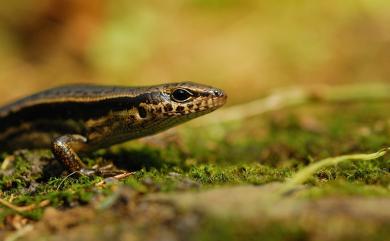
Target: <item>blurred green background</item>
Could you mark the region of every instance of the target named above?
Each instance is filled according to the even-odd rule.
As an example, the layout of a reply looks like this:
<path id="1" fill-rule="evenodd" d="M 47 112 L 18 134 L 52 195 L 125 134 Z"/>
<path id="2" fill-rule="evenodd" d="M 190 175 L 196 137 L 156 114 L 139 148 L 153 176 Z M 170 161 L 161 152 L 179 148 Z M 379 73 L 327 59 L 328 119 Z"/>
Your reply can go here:
<path id="1" fill-rule="evenodd" d="M 390 79 L 390 4 L 388 0 L 333 0 L 329 1 L 289 0 L 282 1 L 260 0 L 142 0 L 119 0 L 113 1 L 91 0 L 14 0 L 2 2 L 0 9 L 0 104 L 34 91 L 62 84 L 81 82 L 109 84 L 140 85 L 189 80 L 213 85 L 224 88 L 228 93 L 232 104 L 256 98 L 275 88 L 294 85 L 306 85 L 326 83 L 332 85 L 355 82 L 384 82 Z"/>

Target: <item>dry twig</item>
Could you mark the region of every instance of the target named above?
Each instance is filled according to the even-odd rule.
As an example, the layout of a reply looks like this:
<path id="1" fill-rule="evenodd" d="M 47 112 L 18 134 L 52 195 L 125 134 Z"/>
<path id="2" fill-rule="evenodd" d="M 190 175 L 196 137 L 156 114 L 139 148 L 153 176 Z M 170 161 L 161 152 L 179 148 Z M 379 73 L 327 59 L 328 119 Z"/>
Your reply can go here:
<path id="1" fill-rule="evenodd" d="M 42 208 L 47 206 L 50 204 L 50 200 L 44 200 L 42 201 L 38 204 L 33 204 L 25 206 L 18 206 L 14 205 L 11 203 L 5 200 L 0 198 L 0 204 L 9 208 L 19 213 L 28 212 L 26 211 L 31 211 L 37 208 Z"/>
<path id="2" fill-rule="evenodd" d="M 288 193 L 294 190 L 298 185 L 302 184 L 316 172 L 322 168 L 333 165 L 335 165 L 341 162 L 352 160 L 366 161 L 371 160 L 377 159 L 383 156 L 390 151 L 390 148 L 384 148 L 375 153 L 367 154 L 356 154 L 339 156 L 331 158 L 327 158 L 312 164 L 306 167 L 299 171 L 290 179 L 285 183 L 281 191 L 282 195 Z"/>
<path id="3" fill-rule="evenodd" d="M 119 181 L 120 180 L 121 180 L 135 174 L 135 172 L 125 172 L 127 173 L 123 173 L 112 177 L 110 179 L 112 178 Z M 95 184 L 96 187 L 100 187 L 104 186 L 107 182 L 107 179 L 105 179 Z"/>

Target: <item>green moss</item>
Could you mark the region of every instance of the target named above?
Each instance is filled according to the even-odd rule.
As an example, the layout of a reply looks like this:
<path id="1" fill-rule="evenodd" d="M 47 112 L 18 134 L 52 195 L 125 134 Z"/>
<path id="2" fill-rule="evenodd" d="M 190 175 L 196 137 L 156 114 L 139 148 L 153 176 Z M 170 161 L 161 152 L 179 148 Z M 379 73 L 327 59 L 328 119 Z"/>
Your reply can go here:
<path id="1" fill-rule="evenodd" d="M 298 109 L 251 119 L 241 123 L 232 123 L 195 129 L 189 126 L 181 128 L 175 140 L 165 142 L 163 147 L 154 147 L 144 143 L 134 142 L 95 153 L 84 159 L 89 167 L 97 164 L 101 166 L 111 161 L 120 168 L 135 172 L 135 174 L 121 181 L 119 185 L 129 187 L 137 193 L 144 194 L 163 192 L 210 189 L 222 186 L 241 185 L 261 185 L 273 182 L 283 182 L 303 167 L 325 157 L 362 152 L 371 152 L 390 145 L 390 127 L 384 114 L 387 108 L 374 105 L 362 105 L 341 111 L 334 107 L 303 107 Z M 46 151 L 26 151 L 16 152 L 12 161 L 0 173 L 0 185 L 3 200 L 11 200 L 14 205 L 22 206 L 39 203 L 44 200 L 50 200 L 50 206 L 63 209 L 92 204 L 100 199 L 98 207 L 102 207 L 115 196 L 116 183 L 102 187 L 95 187 L 103 178 L 98 177 L 72 176 L 67 178 L 62 166 L 54 160 L 50 152 Z M 388 155 L 375 161 L 349 162 L 321 169 L 306 182 L 309 188 L 299 192 L 297 197 L 309 199 L 319 199 L 332 196 L 388 197 L 390 181 L 390 160 Z M 287 237 L 291 240 L 305 240 L 307 234 L 302 226 L 297 226 L 290 223 L 284 224 L 277 222 L 259 229 L 252 225 L 244 226 L 228 220 L 214 220 L 203 224 L 201 231 L 194 236 L 193 240 L 215 240 L 215 237 L 226 240 L 283 240 Z M 33 220 L 41 219 L 44 209 L 39 208 L 21 215 Z M 17 212 L 4 207 L 0 211 L 0 221 Z M 307 124 L 306 116 L 309 116 L 311 123 Z M 3 159 L 9 156 L 2 154 Z"/>

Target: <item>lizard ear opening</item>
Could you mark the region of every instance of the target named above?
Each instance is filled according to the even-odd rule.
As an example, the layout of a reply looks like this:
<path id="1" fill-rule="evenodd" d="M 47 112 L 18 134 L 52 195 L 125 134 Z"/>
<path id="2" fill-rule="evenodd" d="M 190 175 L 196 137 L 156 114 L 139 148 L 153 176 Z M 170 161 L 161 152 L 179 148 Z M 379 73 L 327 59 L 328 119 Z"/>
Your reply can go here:
<path id="1" fill-rule="evenodd" d="M 147 116 L 147 112 L 145 108 L 140 106 L 139 108 L 138 106 L 138 112 L 140 117 L 142 118 L 146 118 Z"/>

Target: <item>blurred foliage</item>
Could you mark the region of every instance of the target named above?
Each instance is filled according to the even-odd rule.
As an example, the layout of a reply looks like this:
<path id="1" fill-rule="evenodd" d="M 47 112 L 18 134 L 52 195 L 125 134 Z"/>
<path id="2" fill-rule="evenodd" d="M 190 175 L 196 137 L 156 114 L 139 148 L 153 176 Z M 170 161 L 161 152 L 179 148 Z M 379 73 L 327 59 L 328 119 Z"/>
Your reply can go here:
<path id="1" fill-rule="evenodd" d="M 0 93 L 3 97 L 2 102 L 44 87 L 73 82 L 96 82 L 108 84 L 145 84 L 189 80 L 217 85 L 226 89 L 231 98 L 231 103 L 243 101 L 257 97 L 271 88 L 287 85 L 330 83 L 388 81 L 390 52 L 389 16 L 390 4 L 385 0 L 359 0 L 315 2 L 311 1 L 221 0 L 118 1 L 66 0 L 15 0 L 3 2 L 0 12 Z M 8 87 L 11 79 L 18 87 L 11 92 Z"/>

